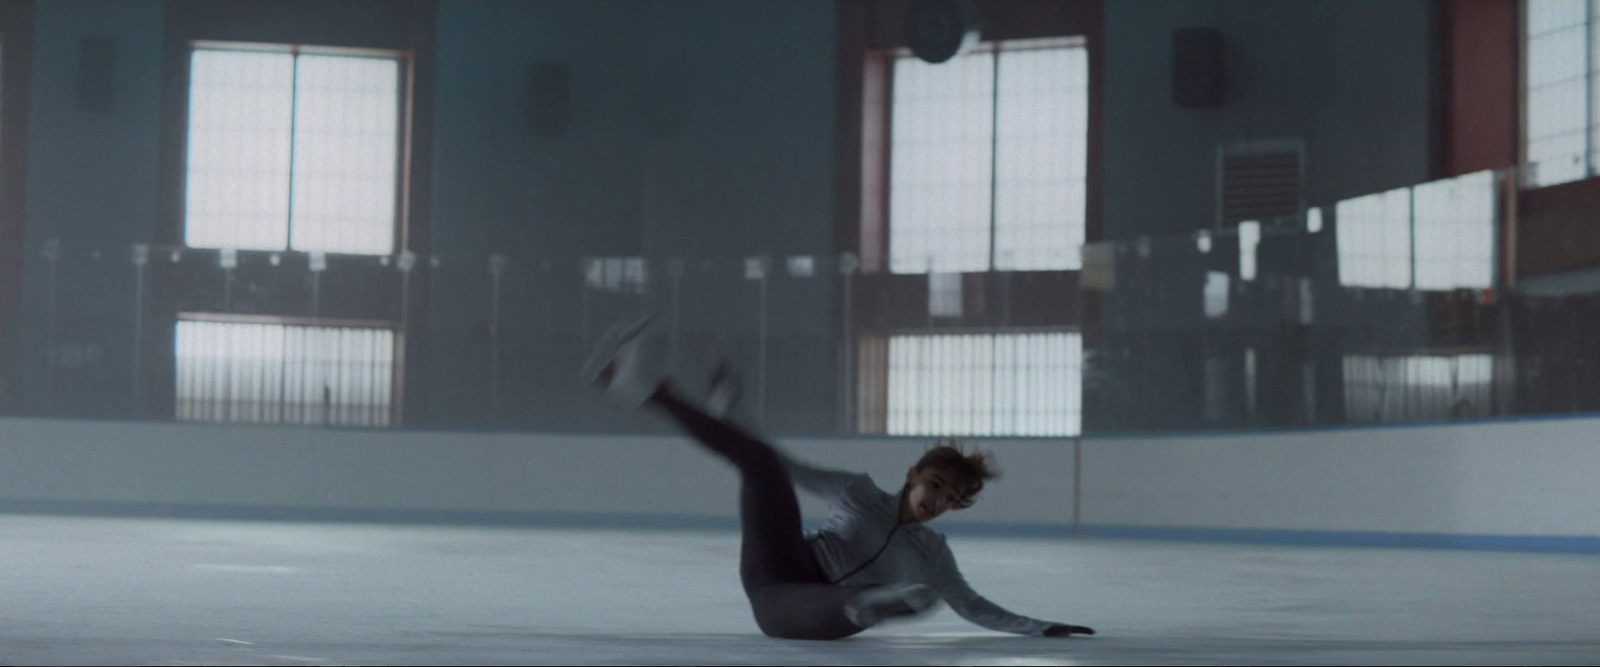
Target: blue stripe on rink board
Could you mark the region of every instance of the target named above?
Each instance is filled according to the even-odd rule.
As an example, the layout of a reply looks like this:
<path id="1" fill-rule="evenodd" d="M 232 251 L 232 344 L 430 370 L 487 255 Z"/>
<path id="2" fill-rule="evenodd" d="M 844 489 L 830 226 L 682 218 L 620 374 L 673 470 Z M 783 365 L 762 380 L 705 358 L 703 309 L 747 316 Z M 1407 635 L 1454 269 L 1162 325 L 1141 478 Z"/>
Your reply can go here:
<path id="1" fill-rule="evenodd" d="M 0 499 L 0 514 L 39 514 L 64 516 L 135 517 L 200 519 L 538 527 L 579 529 L 736 531 L 740 525 L 735 517 L 704 515 L 364 508 L 334 508 L 85 501 Z M 1142 539 L 1281 545 L 1492 550 L 1550 553 L 1600 553 L 1600 536 L 1528 536 L 1210 528 L 1119 525 L 1083 525 L 1077 535 L 1087 538 Z M 1053 523 L 986 523 L 952 521 L 935 523 L 932 527 L 951 536 L 1065 538 L 1073 535 L 1071 525 Z M 807 520 L 807 528 L 820 527 L 820 520 Z"/>

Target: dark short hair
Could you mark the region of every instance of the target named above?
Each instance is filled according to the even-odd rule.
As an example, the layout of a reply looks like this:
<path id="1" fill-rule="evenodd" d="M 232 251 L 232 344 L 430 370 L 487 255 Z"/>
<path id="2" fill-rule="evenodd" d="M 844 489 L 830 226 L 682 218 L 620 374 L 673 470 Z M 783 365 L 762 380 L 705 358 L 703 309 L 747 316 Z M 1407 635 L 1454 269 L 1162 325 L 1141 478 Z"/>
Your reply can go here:
<path id="1" fill-rule="evenodd" d="M 965 452 L 963 443 L 953 438 L 946 438 L 938 441 L 924 453 L 915 465 L 915 469 L 935 468 L 948 472 L 958 478 L 953 481 L 960 489 L 955 505 L 957 509 L 969 507 L 974 503 L 986 480 L 997 479 L 1001 475 L 992 466 L 992 455 L 987 452 L 976 450 Z"/>

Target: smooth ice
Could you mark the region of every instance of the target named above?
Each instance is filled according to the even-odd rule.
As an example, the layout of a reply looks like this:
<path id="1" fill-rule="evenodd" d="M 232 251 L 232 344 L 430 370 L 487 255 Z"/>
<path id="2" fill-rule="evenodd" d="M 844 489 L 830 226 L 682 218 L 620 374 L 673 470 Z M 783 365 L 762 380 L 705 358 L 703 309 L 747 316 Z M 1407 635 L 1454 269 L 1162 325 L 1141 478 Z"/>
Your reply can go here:
<path id="1" fill-rule="evenodd" d="M 1133 540 L 950 538 L 973 588 L 1003 606 L 1028 616 L 1095 627 L 1095 638 L 1047 639 L 997 634 L 967 623 L 946 609 L 922 621 L 882 627 L 841 642 L 774 641 L 758 634 L 737 582 L 737 533 L 420 526 L 0 515 L 0 664 L 702 664 L 1361 664 L 1588 664 L 1600 661 L 1600 556 L 1476 551 L 1287 547 Z"/>

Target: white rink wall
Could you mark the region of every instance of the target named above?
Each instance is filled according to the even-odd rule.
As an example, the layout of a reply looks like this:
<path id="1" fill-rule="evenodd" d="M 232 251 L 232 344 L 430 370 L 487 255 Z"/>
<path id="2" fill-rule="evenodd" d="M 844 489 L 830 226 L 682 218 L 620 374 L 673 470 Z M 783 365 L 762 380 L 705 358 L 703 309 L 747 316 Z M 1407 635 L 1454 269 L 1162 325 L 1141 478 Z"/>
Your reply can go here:
<path id="1" fill-rule="evenodd" d="M 738 487 L 733 469 L 683 438 L 670 436 L 478 433 L 0 418 L 0 511 L 422 520 L 617 525 L 731 525 L 736 514 Z M 1600 539 L 1600 417 L 1442 425 L 1193 436 L 972 440 L 995 454 L 1005 478 L 989 487 L 979 505 L 940 521 L 953 529 L 1069 534 L 1076 516 L 1087 535 L 1099 528 L 1131 534 L 1192 529 L 1227 531 L 1304 531 Z M 894 489 L 930 440 L 899 438 L 779 438 L 791 453 L 819 464 L 867 472 L 883 487 Z M 803 498 L 808 519 L 821 519 L 824 506 Z M 1081 456 L 1081 476 L 1074 472 L 1075 455 Z"/>
<path id="2" fill-rule="evenodd" d="M 1229 436 L 1090 439 L 1084 442 L 1081 510 L 1085 524 L 1316 531 L 1361 531 L 1473 535 L 1600 537 L 1600 419 L 1582 418 L 1284 432 Z"/>

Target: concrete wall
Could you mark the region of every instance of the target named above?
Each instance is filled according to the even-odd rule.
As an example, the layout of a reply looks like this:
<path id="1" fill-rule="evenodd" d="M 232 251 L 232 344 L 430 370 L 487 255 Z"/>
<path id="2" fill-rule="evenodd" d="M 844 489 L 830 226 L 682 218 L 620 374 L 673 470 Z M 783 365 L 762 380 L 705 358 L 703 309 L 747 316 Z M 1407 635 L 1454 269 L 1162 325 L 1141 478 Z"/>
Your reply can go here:
<path id="1" fill-rule="evenodd" d="M 993 450 L 1006 477 L 986 490 L 980 504 L 939 522 L 952 530 L 1064 535 L 1071 533 L 1075 484 L 1084 534 L 1242 539 L 1306 543 L 1353 543 L 1600 551 L 1600 488 L 1591 482 L 1600 468 L 1599 418 L 1380 429 L 1354 429 L 1225 436 L 1089 439 L 1082 443 L 1081 483 L 1075 473 L 1072 441 L 1010 439 L 974 443 Z M 737 481 L 730 467 L 679 437 L 606 435 L 501 434 L 0 419 L 0 511 L 29 511 L 490 522 L 641 527 L 734 525 Z M 797 456 L 824 465 L 870 473 L 882 488 L 895 489 L 926 443 L 917 439 L 791 439 L 781 444 Z M 802 507 L 812 522 L 822 518 L 823 506 L 807 498 Z"/>

